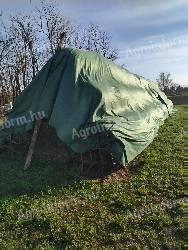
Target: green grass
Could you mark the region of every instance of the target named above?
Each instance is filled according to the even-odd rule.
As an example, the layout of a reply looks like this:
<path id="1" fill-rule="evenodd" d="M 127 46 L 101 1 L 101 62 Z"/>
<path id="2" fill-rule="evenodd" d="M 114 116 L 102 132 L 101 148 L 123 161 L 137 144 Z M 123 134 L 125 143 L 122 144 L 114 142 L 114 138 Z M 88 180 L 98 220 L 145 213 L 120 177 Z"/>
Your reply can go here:
<path id="1" fill-rule="evenodd" d="M 178 111 L 174 117 L 169 118 L 161 128 L 158 136 L 150 146 L 138 157 L 139 167 L 129 180 L 97 184 L 87 180 L 79 180 L 79 175 L 74 173 L 74 169 L 67 169 L 55 167 L 48 163 L 42 162 L 33 163 L 31 169 L 27 172 L 22 172 L 23 160 L 18 158 L 15 163 L 3 156 L 0 164 L 0 249 L 107 249 L 182 249 L 182 234 L 182 208 L 177 200 L 183 196 L 182 185 L 182 169 L 183 153 L 182 144 L 183 140 L 182 117 L 186 112 L 186 106 L 179 106 Z"/>

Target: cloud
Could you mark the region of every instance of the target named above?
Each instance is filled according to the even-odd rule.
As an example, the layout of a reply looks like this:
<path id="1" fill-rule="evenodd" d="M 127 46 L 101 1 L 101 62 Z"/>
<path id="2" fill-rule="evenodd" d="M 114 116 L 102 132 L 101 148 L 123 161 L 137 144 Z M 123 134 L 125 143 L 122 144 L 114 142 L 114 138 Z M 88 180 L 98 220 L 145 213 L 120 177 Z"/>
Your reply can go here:
<path id="1" fill-rule="evenodd" d="M 181 46 L 174 47 L 169 49 L 156 51 L 152 53 L 146 53 L 139 56 L 141 57 L 135 56 L 128 58 L 123 57 L 125 56 L 121 56 L 118 63 L 121 64 L 125 64 L 125 65 L 129 71 L 136 73 L 150 79 L 156 79 L 159 73 L 162 72 L 170 72 L 177 83 L 182 84 L 180 85 L 188 86 L 188 76 L 187 72 L 188 64 L 188 60 L 186 56 L 184 55 L 188 55 L 188 43 Z"/>

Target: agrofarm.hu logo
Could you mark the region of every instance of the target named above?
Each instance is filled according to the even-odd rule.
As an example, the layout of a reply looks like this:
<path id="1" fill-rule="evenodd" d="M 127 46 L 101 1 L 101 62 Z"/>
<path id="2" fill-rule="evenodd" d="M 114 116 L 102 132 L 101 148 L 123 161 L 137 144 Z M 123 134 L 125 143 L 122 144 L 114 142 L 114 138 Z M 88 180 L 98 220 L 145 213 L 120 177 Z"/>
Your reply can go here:
<path id="1" fill-rule="evenodd" d="M 0 130 L 6 129 L 10 129 L 11 127 L 18 126 L 22 126 L 26 124 L 34 122 L 36 120 L 40 120 L 44 118 L 45 118 L 45 112 L 43 111 L 41 111 L 34 113 L 32 111 L 28 111 L 28 114 L 27 115 L 18 117 L 11 119 L 6 120 L 4 123 L 0 125 Z"/>
<path id="2" fill-rule="evenodd" d="M 89 126 L 89 127 L 78 130 L 75 129 L 77 128 L 73 128 L 72 133 L 72 140 L 79 139 L 77 138 L 81 139 L 80 138 L 85 140 L 90 136 L 94 135 L 98 133 L 101 133 L 110 131 L 110 130 L 113 126 L 112 124 L 110 128 L 107 127 L 107 125 L 99 124 L 95 124 L 97 125 Z"/>

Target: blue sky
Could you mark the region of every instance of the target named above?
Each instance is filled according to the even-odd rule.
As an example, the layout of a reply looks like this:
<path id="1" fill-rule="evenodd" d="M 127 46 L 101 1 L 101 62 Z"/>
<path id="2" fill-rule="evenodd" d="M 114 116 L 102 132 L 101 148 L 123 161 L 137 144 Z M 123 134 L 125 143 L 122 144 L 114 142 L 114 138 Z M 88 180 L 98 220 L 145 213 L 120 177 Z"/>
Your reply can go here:
<path id="1" fill-rule="evenodd" d="M 151 79 L 156 79 L 160 72 L 170 72 L 177 83 L 188 86 L 188 0 L 101 0 L 57 0 L 59 3 L 59 7 L 65 15 L 71 18 L 75 23 L 79 23 L 83 25 L 93 22 L 99 25 L 111 34 L 113 45 L 119 49 L 119 56 L 118 63 L 125 66 L 128 70 Z M 34 5 L 38 4 L 39 0 L 31 0 L 32 4 L 30 4 L 30 0 L 0 0 L 0 9 L 7 13 L 24 12 L 28 12 L 33 4 Z"/>

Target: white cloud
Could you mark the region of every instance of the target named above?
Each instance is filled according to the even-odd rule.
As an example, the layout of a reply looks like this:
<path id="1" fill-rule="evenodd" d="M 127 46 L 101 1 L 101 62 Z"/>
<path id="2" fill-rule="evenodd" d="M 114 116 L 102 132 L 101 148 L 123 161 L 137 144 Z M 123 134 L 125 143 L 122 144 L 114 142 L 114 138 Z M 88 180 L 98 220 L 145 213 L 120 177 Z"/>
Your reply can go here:
<path id="1" fill-rule="evenodd" d="M 138 55 L 134 55 L 131 57 L 124 57 L 122 52 L 122 55 L 117 63 L 121 64 L 125 64 L 128 70 L 129 70 L 134 73 L 136 73 L 150 79 L 156 79 L 159 73 L 162 72 L 170 72 L 177 83 L 188 86 L 188 41 L 187 44 L 186 44 L 183 45 L 160 50 L 147 53 L 148 52 Z"/>

